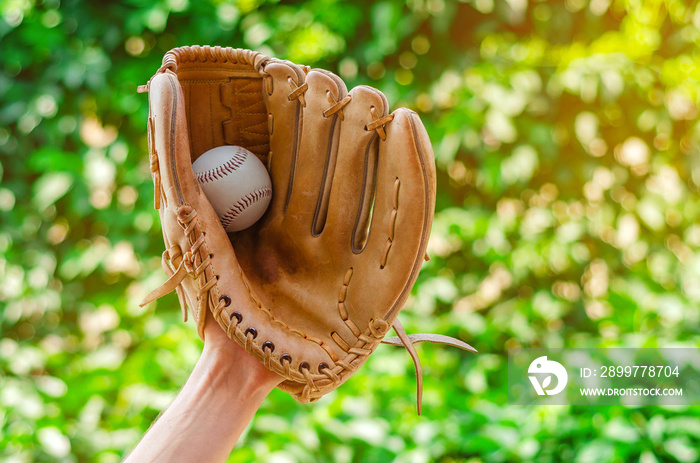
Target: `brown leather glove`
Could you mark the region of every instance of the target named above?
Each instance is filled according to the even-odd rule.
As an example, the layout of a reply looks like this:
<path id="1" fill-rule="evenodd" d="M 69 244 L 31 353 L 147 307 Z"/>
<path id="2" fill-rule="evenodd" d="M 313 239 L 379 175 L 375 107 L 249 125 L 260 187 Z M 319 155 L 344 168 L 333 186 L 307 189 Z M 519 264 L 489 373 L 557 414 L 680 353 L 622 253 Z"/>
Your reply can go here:
<path id="1" fill-rule="evenodd" d="M 162 264 L 170 279 L 144 299 L 144 304 L 177 289 L 185 320 L 189 306 L 201 336 L 207 309 L 227 334 L 271 370 L 286 378 L 279 386 L 301 402 L 314 401 L 339 386 L 359 368 L 382 341 L 407 347 L 417 365 L 419 414 L 421 389 L 420 368 L 412 343 L 428 340 L 450 344 L 476 352 L 472 347 L 458 340 L 437 335 L 406 335 L 397 317 L 416 279 L 424 258 L 434 211 L 435 195 L 435 166 L 429 138 L 417 114 L 403 107 L 390 114 L 386 97 L 373 87 L 359 86 L 348 92 L 343 81 L 332 73 L 268 57 L 250 50 L 198 46 L 173 49 L 164 56 L 163 65 L 141 91 L 149 91 L 149 150 L 155 189 L 155 207 L 159 209 L 166 249 Z M 203 152 L 220 145 L 241 145 L 256 154 L 272 173 L 273 197 L 265 216 L 250 228 L 228 236 L 193 175 L 192 164 Z M 383 339 L 392 326 L 400 338 Z"/>

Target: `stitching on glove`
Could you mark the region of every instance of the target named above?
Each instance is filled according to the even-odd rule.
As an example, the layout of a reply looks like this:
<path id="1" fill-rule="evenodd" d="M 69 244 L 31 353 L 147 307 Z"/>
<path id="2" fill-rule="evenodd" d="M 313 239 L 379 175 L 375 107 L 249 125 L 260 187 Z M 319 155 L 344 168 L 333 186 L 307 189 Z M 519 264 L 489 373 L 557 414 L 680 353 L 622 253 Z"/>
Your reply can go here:
<path id="1" fill-rule="evenodd" d="M 363 356 L 370 355 L 373 351 L 369 349 L 359 348 L 354 347 L 349 350 L 349 353 L 354 354 L 358 356 Z"/>
<path id="2" fill-rule="evenodd" d="M 280 358 L 280 363 L 284 369 L 286 377 L 291 379 L 290 369 L 291 363 L 292 360 L 290 355 L 288 354 L 283 354 Z"/>
<path id="3" fill-rule="evenodd" d="M 236 94 L 251 94 L 255 95 L 259 98 L 260 91 L 256 89 L 250 92 L 243 91 L 252 85 L 259 83 L 259 73 L 258 78 L 254 79 L 249 79 L 248 81 L 240 79 L 236 81 L 242 84 L 238 89 L 234 88 Z M 232 77 L 229 77 L 230 81 L 234 81 Z"/>
<path id="4" fill-rule="evenodd" d="M 353 369 L 347 358 L 350 358 L 350 362 L 351 361 L 358 357 L 356 356 L 352 357 L 352 359 L 349 355 L 345 360 L 339 360 L 339 361 L 335 363 L 340 366 L 341 366 L 342 370 L 348 370 L 352 371 Z"/>
<path id="5" fill-rule="evenodd" d="M 342 286 L 339 293 L 337 306 L 339 311 L 340 316 L 347 326 L 352 330 L 355 335 L 359 337 L 361 333 L 356 324 L 352 322 L 349 318 L 347 310 L 344 303 L 347 296 L 347 292 L 349 284 L 353 274 L 353 269 L 352 267 L 348 269 L 345 275 Z M 348 345 L 344 341 L 343 344 Z M 345 349 L 347 353 L 347 349 Z"/>
<path id="6" fill-rule="evenodd" d="M 393 209 L 391 213 L 391 224 L 388 238 L 385 247 L 383 254 L 380 261 L 380 268 L 383 269 L 386 265 L 388 257 L 389 252 L 393 243 L 394 237 L 396 220 L 398 211 L 398 201 L 400 186 L 400 181 L 397 176 L 395 180 L 394 186 Z"/>
<path id="7" fill-rule="evenodd" d="M 269 130 L 266 126 L 268 125 L 268 121 L 262 122 L 244 127 L 241 128 L 241 132 L 245 134 L 256 136 L 265 136 L 269 134 Z M 257 146 L 265 146 L 270 144 L 268 143 L 262 143 L 255 145 L 245 145 L 249 148 Z M 258 127 L 263 126 L 263 131 L 257 131 L 248 130 L 254 127 Z M 265 115 L 265 113 L 240 113 L 244 115 Z"/>
<path id="8" fill-rule="evenodd" d="M 369 328 L 371 335 L 376 339 L 382 339 L 389 329 L 389 325 L 385 320 L 380 318 L 376 320 L 370 318 Z"/>
<path id="9" fill-rule="evenodd" d="M 330 91 L 327 91 L 326 94 L 329 102 L 332 106 L 325 110 L 323 113 L 324 118 L 337 113 L 342 121 L 344 121 L 344 116 L 342 111 L 345 106 L 351 102 L 353 96 L 349 94 L 347 95 L 339 101 L 336 101 Z"/>
<path id="10" fill-rule="evenodd" d="M 201 231 L 202 227 L 197 220 L 197 211 L 189 205 L 185 204 L 179 207 L 177 215 L 177 220 L 184 229 L 184 233 L 190 243 L 190 249 L 185 255 L 190 254 L 192 257 L 192 264 L 196 266 L 195 272 L 191 276 L 198 279 L 199 291 L 198 289 L 197 326 L 198 332 L 201 337 L 205 319 L 202 315 L 207 306 L 208 296 L 212 295 L 210 291 L 216 287 L 217 294 L 219 289 L 216 285 L 220 277 L 214 273 L 211 263 L 212 255 L 205 241 L 206 231 Z M 202 260 L 200 254 L 200 249 L 203 245 L 208 256 Z M 208 281 L 205 271 L 208 266 L 213 276 Z M 195 234 L 198 225 L 200 232 L 195 240 Z M 201 259 L 199 265 L 196 259 Z"/>
<path id="11" fill-rule="evenodd" d="M 241 107 L 240 111 L 236 111 L 236 114 L 240 116 L 241 115 L 245 115 L 262 116 L 268 113 L 263 112 L 253 113 L 249 112 L 249 113 L 245 112 L 246 109 L 253 108 L 251 107 L 261 104 L 259 103 L 261 102 L 257 101 L 254 103 L 250 104 L 246 106 Z M 251 95 L 248 93 L 236 93 L 236 95 Z M 260 125 L 259 122 L 258 124 L 254 124 L 247 127 L 255 127 L 256 125 Z"/>
<path id="12" fill-rule="evenodd" d="M 323 373 L 324 374 L 332 381 L 333 381 L 335 387 L 340 381 L 340 380 L 339 376 L 334 373 L 326 364 L 322 364 L 320 365 L 319 366 L 319 372 Z"/>
<path id="13" fill-rule="evenodd" d="M 337 332 L 335 332 L 335 331 L 331 333 L 331 337 L 338 345 L 343 351 L 347 352 L 350 350 L 350 346 L 339 336 Z"/>
<path id="14" fill-rule="evenodd" d="M 302 105 L 302 106 L 306 107 L 306 102 L 304 97 L 304 93 L 308 90 L 308 83 L 304 82 L 302 85 L 298 86 L 291 77 L 288 77 L 287 80 L 292 90 L 292 91 L 288 96 L 289 101 L 293 101 L 293 100 L 298 98 Z"/>
<path id="15" fill-rule="evenodd" d="M 305 387 L 308 387 L 315 391 L 319 391 L 315 384 L 311 375 L 310 370 L 309 364 L 305 362 L 300 365 L 299 369 L 300 371 L 304 376 L 307 382 L 307 386 Z"/>
<path id="16" fill-rule="evenodd" d="M 358 339 L 361 334 L 361 332 L 357 326 L 352 320 L 349 319 L 345 321 L 346 325 L 350 328 L 354 335 L 358 337 Z"/>
<path id="17" fill-rule="evenodd" d="M 228 110 L 229 118 L 221 122 L 222 132 L 226 143 L 243 144 L 236 141 L 235 131 L 244 136 L 246 146 L 252 150 L 259 147 L 267 147 L 269 143 L 269 131 L 265 125 L 265 121 L 258 123 L 254 122 L 262 118 L 256 116 L 266 116 L 264 102 L 259 99 L 262 85 L 259 74 L 257 79 L 247 78 L 243 79 L 230 77 L 227 82 L 220 84 L 219 100 L 221 105 Z M 253 140 L 262 142 L 257 144 L 250 144 Z"/>
<path id="18" fill-rule="evenodd" d="M 244 64 L 255 65 L 256 58 L 263 57 L 257 66 L 263 66 L 269 59 L 254 51 L 242 49 L 238 49 L 204 46 L 186 46 L 170 50 L 163 58 L 163 65 L 159 71 L 162 72 L 167 69 L 176 70 L 179 62 L 197 61 L 204 62 L 210 61 L 215 62 L 230 62 L 234 64 Z"/>
<path id="19" fill-rule="evenodd" d="M 252 328 L 249 328 L 246 332 L 245 345 L 245 349 L 248 354 L 252 354 L 251 350 L 253 342 L 257 334 L 256 332 L 252 331 L 251 332 Z"/>
<path id="20" fill-rule="evenodd" d="M 197 213 L 190 205 L 182 205 L 179 209 L 177 215 L 178 222 L 184 230 L 184 235 L 190 243 L 190 249 L 183 254 L 179 246 L 175 245 L 170 247 L 163 254 L 162 264 L 164 269 L 169 276 L 168 280 L 160 287 L 150 293 L 142 303 L 142 305 L 159 298 L 170 292 L 174 289 L 178 290 L 182 284 L 185 277 L 189 275 L 199 282 L 198 296 L 197 300 L 199 304 L 197 310 L 198 318 L 197 322 L 200 335 L 205 320 L 201 315 L 207 304 L 206 297 L 214 287 L 219 279 L 218 275 L 214 275 L 212 267 L 211 272 L 214 277 L 207 280 L 206 268 L 211 266 L 212 253 L 208 253 L 206 258 L 202 259 L 199 251 L 202 246 L 208 251 L 205 241 L 206 232 L 201 232 L 196 240 L 193 240 L 197 224 L 201 227 L 195 220 Z M 182 256 L 177 272 L 172 271 L 166 261 L 166 256 L 169 261 L 172 252 L 173 259 Z M 181 303 L 181 308 L 186 322 L 187 316 L 185 305 Z"/>
<path id="21" fill-rule="evenodd" d="M 197 79 L 189 78 L 185 75 L 181 82 L 194 82 L 211 83 L 222 82 L 227 78 L 231 78 L 228 76 L 236 76 L 237 78 L 248 79 L 253 79 L 260 78 L 260 74 L 253 70 L 235 70 L 231 69 L 227 71 L 227 77 L 210 78 L 208 79 L 204 77 Z M 218 64 L 215 63 L 210 66 L 203 66 L 199 67 L 190 65 L 185 69 L 180 71 L 180 73 L 186 72 L 189 73 L 200 72 L 204 71 L 204 72 L 221 69 Z"/>
<path id="22" fill-rule="evenodd" d="M 310 395 L 311 389 L 309 385 L 306 385 L 303 390 L 300 399 L 301 403 L 308 403 L 310 400 Z"/>
<path id="23" fill-rule="evenodd" d="M 265 115 L 268 113 L 264 112 L 245 112 L 241 111 L 236 114 L 241 115 Z M 243 109 L 247 109 L 259 104 L 259 102 L 250 105 L 242 108 Z M 258 125 L 262 125 L 264 123 L 259 123 L 247 126 L 249 129 L 249 127 L 253 127 Z"/>
<path id="24" fill-rule="evenodd" d="M 242 318 L 239 313 L 238 316 L 234 316 L 238 313 L 234 311 L 231 315 L 228 326 L 227 333 L 228 337 L 232 339 L 234 339 L 233 338 L 235 334 L 235 330 L 239 324 L 242 320 Z"/>
<path id="25" fill-rule="evenodd" d="M 264 359 L 264 366 L 269 369 L 270 367 L 270 361 L 271 357 L 272 349 L 269 348 L 265 348 L 265 344 L 263 345 Z"/>
<path id="26" fill-rule="evenodd" d="M 186 78 L 180 79 L 179 77 L 179 81 L 181 85 L 192 84 L 220 84 L 228 82 L 224 78 L 206 79 L 184 79 Z M 187 71 L 210 71 L 211 69 L 204 68 L 200 69 L 194 68 L 188 68 Z"/>
<path id="27" fill-rule="evenodd" d="M 365 130 L 370 131 L 375 129 L 383 141 L 387 140 L 386 139 L 386 133 L 384 127 L 387 123 L 391 122 L 394 118 L 394 114 L 392 114 L 379 118 L 375 107 L 371 105 L 370 111 L 373 121 L 365 126 Z"/>
<path id="28" fill-rule="evenodd" d="M 351 373 L 355 371 L 368 355 L 370 355 L 374 348 L 381 340 L 388 329 L 388 324 L 384 319 L 370 320 L 368 332 L 362 334 L 357 344 L 347 350 L 352 350 L 345 359 L 335 361 L 335 366 L 331 369 L 327 364 L 323 363 L 319 364 L 319 375 L 310 375 L 315 382 L 320 379 L 329 380 L 334 384 L 323 384 L 319 387 L 314 381 L 315 390 L 307 383 L 298 398 L 302 403 L 311 399 L 311 394 L 312 390 L 322 391 L 327 389 L 336 387 L 341 380 L 341 375 L 346 371 Z M 298 383 L 306 380 L 306 377 L 302 378 L 297 378 L 298 374 L 290 369 L 290 365 L 285 362 L 291 362 L 291 357 L 285 359 L 281 357 L 280 364 L 284 369 L 284 373 L 273 369 L 279 373 L 283 374 L 290 380 Z M 368 343 L 363 340 L 366 339 L 371 343 L 369 347 L 366 347 Z M 334 338 L 338 334 L 333 331 L 332 335 Z"/>
<path id="29" fill-rule="evenodd" d="M 320 345 L 329 355 L 333 361 L 334 362 L 338 361 L 338 357 L 337 355 L 330 345 L 322 341 L 320 341 Z"/>
<path id="30" fill-rule="evenodd" d="M 237 112 L 238 115 L 244 114 L 257 115 L 264 115 L 267 113 L 265 112 L 244 112 L 244 109 L 245 110 L 260 104 L 262 102 L 258 101 L 256 101 L 253 103 L 248 105 L 241 108 L 241 111 Z M 257 93 L 251 93 L 253 92 L 248 93 L 242 92 L 236 92 L 233 94 L 238 95 L 257 95 Z M 256 124 L 254 125 L 258 125 L 260 124 Z"/>
<path id="31" fill-rule="evenodd" d="M 226 295 L 222 295 L 219 299 L 219 301 L 216 305 L 212 310 L 212 314 L 214 315 L 215 319 L 220 317 L 223 310 L 227 305 L 226 303 L 227 299 L 230 306 L 230 297 Z"/>
<path id="32" fill-rule="evenodd" d="M 259 103 L 260 90 L 253 88 L 252 91 L 246 92 L 246 90 L 251 86 L 255 84 L 257 88 L 257 84 L 261 83 L 258 74 L 258 78 L 253 78 L 247 79 L 250 81 L 241 82 L 244 84 L 238 89 L 234 89 L 236 94 L 242 94 L 255 95 L 256 99 L 255 104 Z M 240 82 L 242 79 L 236 79 Z M 232 79 L 234 78 L 229 78 Z"/>
<path id="33" fill-rule="evenodd" d="M 338 357 L 331 347 L 320 339 L 310 336 L 299 330 L 292 328 L 283 321 L 277 318 L 271 313 L 269 309 L 263 307 L 261 303 L 253 293 L 245 277 L 241 278 L 251 298 L 262 312 L 266 314 L 271 320 L 293 333 L 298 335 L 303 338 L 317 344 L 329 353 L 334 362 L 335 362 Z M 243 272 L 240 266 L 240 263 L 237 262 L 238 270 L 242 276 Z M 290 380 L 295 378 L 289 377 Z M 281 356 L 279 360 L 283 360 Z"/>

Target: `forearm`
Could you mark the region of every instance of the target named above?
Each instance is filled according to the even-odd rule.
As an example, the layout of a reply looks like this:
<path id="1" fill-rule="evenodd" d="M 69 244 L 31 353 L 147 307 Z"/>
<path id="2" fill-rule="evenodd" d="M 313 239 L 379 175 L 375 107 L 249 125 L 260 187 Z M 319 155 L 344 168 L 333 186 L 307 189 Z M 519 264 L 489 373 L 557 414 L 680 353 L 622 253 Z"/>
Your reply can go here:
<path id="1" fill-rule="evenodd" d="M 266 371 L 255 374 L 261 365 L 242 350 L 236 355 L 225 355 L 219 350 L 206 348 L 187 382 L 175 400 L 162 416 L 158 419 L 126 461 L 130 463 L 137 462 L 167 462 L 224 461 L 229 455 L 239 437 L 251 420 L 263 400 L 282 378 Z"/>

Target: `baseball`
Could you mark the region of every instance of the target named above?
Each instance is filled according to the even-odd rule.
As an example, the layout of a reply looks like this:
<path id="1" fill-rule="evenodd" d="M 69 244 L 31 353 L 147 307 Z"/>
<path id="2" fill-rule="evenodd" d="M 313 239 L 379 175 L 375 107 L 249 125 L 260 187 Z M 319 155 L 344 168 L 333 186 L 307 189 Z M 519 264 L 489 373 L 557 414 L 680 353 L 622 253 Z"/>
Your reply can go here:
<path id="1" fill-rule="evenodd" d="M 202 154 L 192 165 L 196 177 L 204 193 L 214 209 L 227 233 L 239 231 L 249 227 L 262 217 L 268 207 L 272 194 L 271 181 L 267 170 L 261 161 L 251 152 L 243 147 L 235 146 L 218 146 Z"/>

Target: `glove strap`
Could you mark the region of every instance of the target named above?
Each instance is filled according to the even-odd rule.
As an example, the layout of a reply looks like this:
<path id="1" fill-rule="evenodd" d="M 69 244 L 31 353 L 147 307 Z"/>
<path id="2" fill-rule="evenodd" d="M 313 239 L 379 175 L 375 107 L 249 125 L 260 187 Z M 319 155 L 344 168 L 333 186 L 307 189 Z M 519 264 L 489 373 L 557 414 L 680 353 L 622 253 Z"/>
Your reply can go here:
<path id="1" fill-rule="evenodd" d="M 381 343 L 399 346 L 404 346 L 407 350 L 413 361 L 417 380 L 417 412 L 420 416 L 422 408 L 422 370 L 419 358 L 412 344 L 423 342 L 428 342 L 448 345 L 472 352 L 477 354 L 477 350 L 468 344 L 458 339 L 443 335 L 424 333 L 407 335 L 400 321 L 397 318 L 392 325 L 398 337 L 391 337 L 383 339 Z"/>
<path id="2" fill-rule="evenodd" d="M 417 412 L 420 416 L 422 408 L 422 387 L 423 383 L 422 378 L 422 369 L 419 358 L 411 342 L 402 325 L 397 318 L 393 323 L 393 327 L 401 344 L 406 348 L 413 361 L 416 375 L 417 385 Z"/>
<path id="3" fill-rule="evenodd" d="M 188 274 L 188 270 L 186 266 L 186 259 L 183 258 L 176 271 L 170 275 L 166 282 L 159 287 L 150 292 L 142 301 L 139 305 L 142 307 L 168 294 L 179 287 L 179 286 Z M 162 260 L 163 266 L 166 271 L 170 268 L 166 261 L 169 255 L 169 251 L 167 249 L 163 254 Z M 187 320 L 187 313 L 183 303 L 181 303 L 181 308 L 183 312 L 183 317 Z"/>
<path id="4" fill-rule="evenodd" d="M 142 301 L 139 305 L 142 307 L 168 294 L 174 290 L 178 291 L 178 297 L 184 321 L 187 322 L 187 309 L 184 294 L 180 285 L 187 275 L 192 275 L 193 271 L 192 266 L 192 256 L 190 252 L 183 255 L 179 246 L 175 245 L 164 251 L 162 255 L 162 267 L 168 276 L 168 279 L 159 287 L 150 292 Z M 181 259 L 179 266 L 174 272 L 170 263 L 177 258 Z"/>

